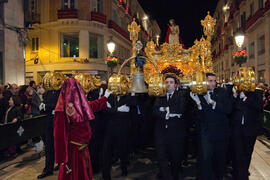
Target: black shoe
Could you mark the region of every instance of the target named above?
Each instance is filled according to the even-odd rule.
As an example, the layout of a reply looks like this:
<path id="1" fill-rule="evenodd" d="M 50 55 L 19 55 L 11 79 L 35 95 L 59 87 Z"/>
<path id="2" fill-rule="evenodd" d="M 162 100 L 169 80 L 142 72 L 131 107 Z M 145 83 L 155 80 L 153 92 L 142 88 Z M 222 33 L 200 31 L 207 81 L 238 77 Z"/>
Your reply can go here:
<path id="1" fill-rule="evenodd" d="M 126 172 L 122 172 L 122 177 L 127 177 L 128 173 Z"/>
<path id="2" fill-rule="evenodd" d="M 127 168 L 123 168 L 122 171 L 122 176 L 125 177 L 129 174 L 128 173 Z"/>
<path id="3" fill-rule="evenodd" d="M 25 153 L 25 151 L 20 148 L 19 149 L 18 147 L 17 152 L 19 155 Z"/>
<path id="4" fill-rule="evenodd" d="M 37 177 L 37 179 L 41 179 L 46 177 L 49 176 L 53 175 L 53 173 L 51 171 L 50 173 L 46 172 L 42 172 L 42 174 Z"/>

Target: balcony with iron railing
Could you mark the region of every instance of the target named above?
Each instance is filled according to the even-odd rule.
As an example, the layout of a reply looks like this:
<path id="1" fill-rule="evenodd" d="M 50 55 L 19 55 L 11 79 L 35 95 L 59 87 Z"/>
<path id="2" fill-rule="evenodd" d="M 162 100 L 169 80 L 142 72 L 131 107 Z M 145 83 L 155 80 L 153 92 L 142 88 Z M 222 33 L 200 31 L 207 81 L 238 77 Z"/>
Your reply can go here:
<path id="1" fill-rule="evenodd" d="M 77 19 L 78 17 L 78 10 L 76 9 L 59 9 L 58 12 L 58 19 Z"/>
<path id="2" fill-rule="evenodd" d="M 113 29 L 120 34 L 125 38 L 128 40 L 129 40 L 129 34 L 123 29 L 113 21 L 111 20 L 109 20 L 108 27 L 112 29 Z"/>
<path id="3" fill-rule="evenodd" d="M 104 24 L 106 24 L 106 15 L 104 15 L 104 14 L 92 11 L 91 14 L 91 21 L 95 21 L 100 22 Z"/>
<path id="4" fill-rule="evenodd" d="M 264 8 L 260 8 L 262 9 L 258 9 L 254 14 L 255 15 L 250 16 L 247 20 L 246 22 L 245 29 L 246 30 L 254 24 L 259 18 L 263 17 L 264 13 Z"/>

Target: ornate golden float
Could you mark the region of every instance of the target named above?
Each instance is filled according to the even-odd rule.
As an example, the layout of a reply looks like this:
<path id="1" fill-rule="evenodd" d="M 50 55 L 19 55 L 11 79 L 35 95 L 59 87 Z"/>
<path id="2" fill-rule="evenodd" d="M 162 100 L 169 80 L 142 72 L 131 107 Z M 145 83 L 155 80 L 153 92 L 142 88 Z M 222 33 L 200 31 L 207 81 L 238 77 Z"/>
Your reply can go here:
<path id="1" fill-rule="evenodd" d="M 255 77 L 255 73 L 251 67 L 240 67 L 234 77 L 233 82 L 235 89 L 241 91 L 249 91 L 254 92 L 255 90 L 255 85 L 256 81 Z"/>
<path id="2" fill-rule="evenodd" d="M 136 43 L 138 39 L 138 34 L 140 31 L 140 27 L 134 20 L 128 27 L 130 34 L 130 40 L 132 41 L 133 49 L 133 56 L 123 63 L 117 75 L 113 75 L 109 80 L 109 88 L 113 93 L 118 95 L 127 93 L 129 88 L 129 92 L 135 92 L 134 87 L 143 86 L 141 80 L 142 78 L 137 74 L 142 73 L 144 74 L 144 80 L 148 86 L 148 90 L 143 92 L 148 92 L 149 95 L 158 96 L 162 96 L 166 93 L 163 74 L 160 73 L 170 65 L 174 66 L 181 70 L 182 74 L 177 77 L 181 82 L 181 84 L 186 84 L 191 87 L 191 90 L 195 93 L 206 93 L 208 84 L 205 77 L 205 73 L 212 72 L 211 40 L 214 32 L 214 27 L 216 23 L 216 20 L 210 16 L 208 11 L 208 14 L 205 19 L 201 21 L 205 35 L 199 41 L 195 39 L 194 45 L 188 49 L 184 49 L 181 44 L 171 44 L 165 43 L 159 46 L 152 41 L 149 41 L 144 49 L 146 63 L 143 67 L 143 72 L 138 72 L 138 68 L 135 67 L 134 59 L 139 52 L 136 48 Z M 128 62 L 126 61 L 131 61 L 131 70 L 129 79 L 125 77 L 121 72 L 122 67 Z M 135 93 L 141 93 L 140 90 Z M 128 84 L 127 81 L 131 81 Z"/>
<path id="3" fill-rule="evenodd" d="M 62 86 L 66 78 L 67 78 L 63 73 L 59 72 L 47 72 L 43 78 L 43 85 L 46 90 L 59 90 Z M 90 91 L 95 89 L 99 87 L 101 85 L 101 81 L 99 77 L 95 77 L 89 74 L 85 73 L 77 73 L 74 78 L 78 80 L 82 87 L 85 92 L 85 93 L 89 93 Z"/>
<path id="4" fill-rule="evenodd" d="M 66 76 L 60 72 L 47 72 L 43 78 L 43 85 L 46 90 L 59 90 L 62 86 L 64 82 L 64 81 L 66 78 Z"/>

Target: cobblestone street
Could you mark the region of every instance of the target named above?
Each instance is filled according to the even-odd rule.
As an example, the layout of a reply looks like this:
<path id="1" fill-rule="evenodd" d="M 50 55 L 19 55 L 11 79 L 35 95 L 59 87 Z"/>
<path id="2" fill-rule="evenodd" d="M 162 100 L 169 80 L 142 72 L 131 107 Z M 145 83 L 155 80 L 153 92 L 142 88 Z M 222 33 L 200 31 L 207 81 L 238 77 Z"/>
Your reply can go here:
<path id="1" fill-rule="evenodd" d="M 44 166 L 45 157 L 44 156 L 35 160 L 29 161 L 24 160 L 28 158 L 34 153 L 32 151 L 28 151 L 15 159 L 11 161 L 0 164 L 0 180 L 35 180 L 37 176 L 41 173 Z M 135 158 L 130 160 L 130 164 L 128 169 L 129 173 L 127 177 L 124 178 L 120 176 L 121 172 L 118 163 L 115 164 L 112 169 L 112 175 L 113 179 L 118 180 L 155 180 L 158 172 L 158 165 L 155 156 L 154 149 L 148 149 L 138 154 Z M 252 159 L 250 170 L 251 175 L 249 180 L 266 180 L 270 179 L 270 145 L 269 141 L 259 139 L 256 143 L 255 148 Z M 189 159 L 190 167 L 183 168 L 183 175 L 181 175 L 180 179 L 195 179 L 195 165 L 196 159 Z M 54 175 L 43 179 L 46 180 L 57 180 L 57 176 L 58 172 L 55 170 Z M 101 174 L 94 175 L 94 180 L 101 180 Z M 232 178 L 228 174 L 225 179 L 229 180 Z M 228 172 L 232 169 L 228 168 L 227 170 Z"/>

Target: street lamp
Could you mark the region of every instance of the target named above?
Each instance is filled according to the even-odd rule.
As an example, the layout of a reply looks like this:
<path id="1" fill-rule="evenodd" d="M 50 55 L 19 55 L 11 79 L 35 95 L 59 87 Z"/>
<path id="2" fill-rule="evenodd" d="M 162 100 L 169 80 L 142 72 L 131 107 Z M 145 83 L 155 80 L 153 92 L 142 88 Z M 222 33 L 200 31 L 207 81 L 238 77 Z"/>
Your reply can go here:
<path id="1" fill-rule="evenodd" d="M 147 21 L 148 20 L 148 16 L 146 14 L 143 18 L 144 21 Z"/>
<path id="2" fill-rule="evenodd" d="M 239 32 L 235 35 L 235 39 L 236 45 L 240 48 L 241 48 L 244 42 L 245 37 L 243 32 Z"/>
<path id="3" fill-rule="evenodd" d="M 107 46 L 109 53 L 110 51 L 110 56 L 112 56 L 115 49 L 115 45 L 116 46 L 113 40 L 112 41 L 112 36 L 110 36 L 110 40 L 107 42 Z"/>
<path id="4" fill-rule="evenodd" d="M 159 45 L 159 40 L 160 36 L 158 34 L 156 37 L 156 43 L 158 47 Z"/>

